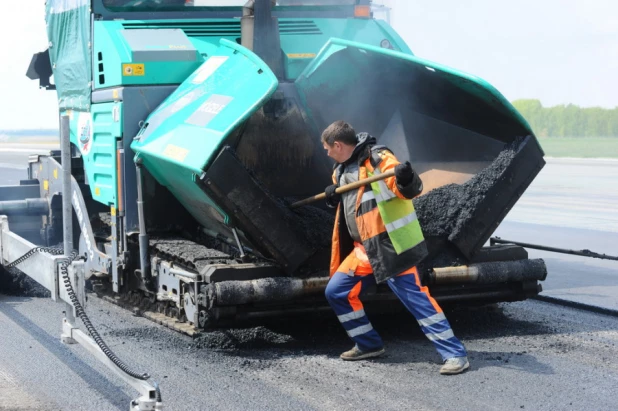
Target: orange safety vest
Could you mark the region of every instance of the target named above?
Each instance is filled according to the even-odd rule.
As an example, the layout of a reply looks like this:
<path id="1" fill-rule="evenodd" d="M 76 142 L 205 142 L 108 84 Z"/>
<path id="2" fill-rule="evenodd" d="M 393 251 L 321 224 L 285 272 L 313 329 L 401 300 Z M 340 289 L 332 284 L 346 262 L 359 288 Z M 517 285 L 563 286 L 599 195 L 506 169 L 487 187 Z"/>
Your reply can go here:
<path id="1" fill-rule="evenodd" d="M 355 219 L 364 249 L 377 282 L 383 282 L 415 266 L 423 260 L 428 254 L 426 244 L 424 240 L 412 248 L 398 254 L 389 236 L 385 225 L 375 200 L 363 201 L 363 196 L 366 192 L 371 193 L 371 187 L 367 185 L 358 189 L 355 211 Z M 332 241 L 330 272 L 331 276 L 336 272 L 345 257 L 349 255 L 355 247 L 345 223 L 345 218 L 341 218 L 342 204 L 338 204 Z M 364 179 L 377 168 L 383 173 L 392 169 L 400 163 L 393 154 L 382 146 L 371 148 L 371 155 L 359 165 L 359 180 Z M 399 198 L 408 200 L 402 195 L 397 186 L 395 177 L 390 177 L 384 180 L 387 189 Z M 333 181 L 338 184 L 338 171 L 333 172 Z"/>

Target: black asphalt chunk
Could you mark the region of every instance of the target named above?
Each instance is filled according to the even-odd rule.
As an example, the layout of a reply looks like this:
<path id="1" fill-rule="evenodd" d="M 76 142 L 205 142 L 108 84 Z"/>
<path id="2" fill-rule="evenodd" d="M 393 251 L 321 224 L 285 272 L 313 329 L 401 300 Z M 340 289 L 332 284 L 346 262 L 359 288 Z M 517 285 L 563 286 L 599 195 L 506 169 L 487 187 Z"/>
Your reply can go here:
<path id="1" fill-rule="evenodd" d="M 0 266 L 0 293 L 8 295 L 31 297 L 36 297 L 47 298 L 51 297 L 50 291 L 16 268 L 7 269 Z"/>

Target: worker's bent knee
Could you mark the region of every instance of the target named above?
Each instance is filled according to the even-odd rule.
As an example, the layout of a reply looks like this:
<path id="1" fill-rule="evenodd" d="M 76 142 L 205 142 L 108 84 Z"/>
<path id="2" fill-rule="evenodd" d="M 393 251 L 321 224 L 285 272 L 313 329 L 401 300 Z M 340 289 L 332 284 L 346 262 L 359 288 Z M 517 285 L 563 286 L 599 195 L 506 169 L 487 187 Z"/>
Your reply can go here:
<path id="1" fill-rule="evenodd" d="M 331 278 L 327 285 L 325 289 L 325 297 L 329 302 L 333 302 L 347 299 L 347 295 L 350 291 L 344 287 L 339 283 L 333 278 Z"/>
<path id="2" fill-rule="evenodd" d="M 326 299 L 330 302 L 336 300 L 336 286 L 333 286 L 332 280 L 331 282 L 330 280 L 325 289 L 325 295 Z"/>

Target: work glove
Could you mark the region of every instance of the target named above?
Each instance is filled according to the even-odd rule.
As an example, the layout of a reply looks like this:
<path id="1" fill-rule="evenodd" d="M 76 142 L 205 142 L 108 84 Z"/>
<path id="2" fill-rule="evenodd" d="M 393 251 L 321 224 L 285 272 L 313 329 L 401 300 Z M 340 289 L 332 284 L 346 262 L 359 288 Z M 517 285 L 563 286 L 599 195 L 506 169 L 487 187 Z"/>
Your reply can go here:
<path id="1" fill-rule="evenodd" d="M 411 199 L 419 195 L 423 190 L 423 185 L 420 178 L 412 168 L 410 163 L 407 160 L 405 163 L 399 164 L 394 168 L 397 187 L 400 193 L 406 198 Z"/>
<path id="2" fill-rule="evenodd" d="M 404 187 L 411 183 L 414 177 L 414 172 L 409 161 L 404 162 L 406 163 L 401 163 L 395 166 L 395 175 L 397 184 Z"/>
<path id="3" fill-rule="evenodd" d="M 341 199 L 341 195 L 335 192 L 335 190 L 339 187 L 336 183 L 325 188 L 326 202 L 327 206 L 331 208 L 336 208 L 339 203 Z"/>

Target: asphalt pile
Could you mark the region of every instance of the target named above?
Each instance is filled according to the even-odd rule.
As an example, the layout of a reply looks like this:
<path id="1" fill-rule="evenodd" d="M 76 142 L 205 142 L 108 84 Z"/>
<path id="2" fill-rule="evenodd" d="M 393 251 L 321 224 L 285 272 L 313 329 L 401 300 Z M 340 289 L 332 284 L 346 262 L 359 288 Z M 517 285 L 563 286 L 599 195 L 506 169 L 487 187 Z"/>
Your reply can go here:
<path id="1" fill-rule="evenodd" d="M 51 293 L 47 289 L 25 274 L 16 268 L 7 269 L 0 266 L 0 293 L 7 295 L 47 298 L 51 297 Z"/>
<path id="2" fill-rule="evenodd" d="M 425 238 L 433 238 L 443 248 L 434 257 L 434 266 L 443 266 L 465 264 L 466 260 L 456 249 L 442 246 L 449 241 L 453 241 L 461 236 L 474 225 L 475 214 L 491 189 L 498 183 L 504 172 L 513 160 L 523 139 L 518 138 L 514 142 L 507 144 L 491 164 L 464 184 L 451 184 L 437 188 L 414 200 L 415 207 Z M 297 217 L 296 223 L 301 225 L 308 240 L 317 248 L 330 247 L 334 218 L 333 214 L 314 206 L 304 206 L 293 210 Z M 278 201 L 282 208 L 300 199 L 286 198 Z"/>
<path id="3" fill-rule="evenodd" d="M 464 184 L 449 184 L 435 189 L 414 200 L 415 208 L 425 237 L 433 237 L 453 241 L 462 235 L 472 224 L 479 206 L 487 195 L 489 190 L 498 182 L 504 172 L 514 159 L 522 139 L 518 139 L 506 146 L 491 164 Z"/>
<path id="4" fill-rule="evenodd" d="M 51 298 L 51 292 L 16 267 L 6 268 L 0 265 L 0 293 L 7 295 L 28 297 L 47 298 Z M 50 247 L 50 248 L 61 249 L 63 248 L 63 243 L 61 242 Z"/>
<path id="5" fill-rule="evenodd" d="M 111 336 L 143 342 L 151 341 L 156 342 L 168 349 L 181 349 L 193 350 L 210 349 L 232 351 L 247 349 L 254 349 L 282 347 L 290 346 L 297 341 L 290 335 L 277 332 L 263 326 L 244 328 L 233 328 L 207 331 L 192 339 L 173 333 L 163 333 L 157 327 L 144 327 L 113 330 L 104 334 Z"/>
<path id="6" fill-rule="evenodd" d="M 299 207 L 292 211 L 298 216 L 299 222 L 303 232 L 309 242 L 317 249 L 330 248 L 334 221 L 334 214 L 323 209 L 308 204 L 307 206 Z M 290 200 L 290 204 L 294 202 Z M 285 205 L 289 207 L 289 203 Z"/>
<path id="7" fill-rule="evenodd" d="M 247 349 L 266 348 L 289 345 L 294 342 L 294 338 L 289 335 L 280 334 L 262 326 L 252 328 L 220 330 L 207 332 L 194 339 L 190 346 L 192 348 L 201 349 L 201 348 L 234 350 L 239 349 Z"/>

